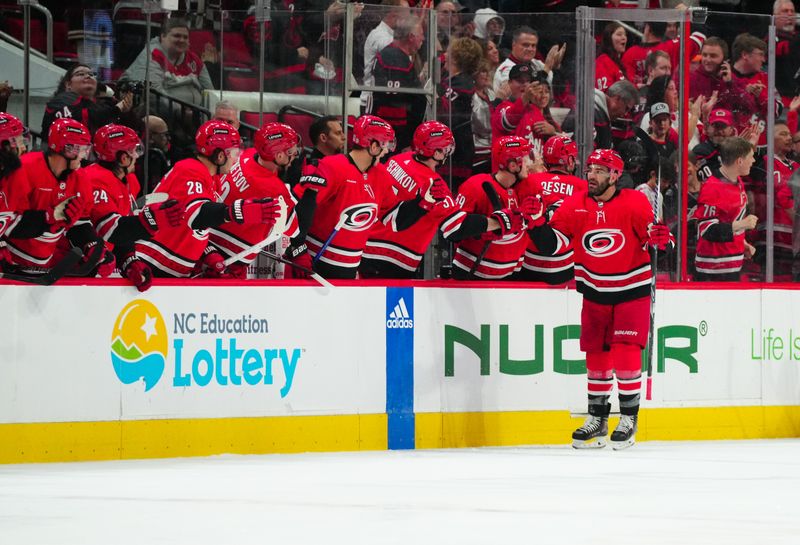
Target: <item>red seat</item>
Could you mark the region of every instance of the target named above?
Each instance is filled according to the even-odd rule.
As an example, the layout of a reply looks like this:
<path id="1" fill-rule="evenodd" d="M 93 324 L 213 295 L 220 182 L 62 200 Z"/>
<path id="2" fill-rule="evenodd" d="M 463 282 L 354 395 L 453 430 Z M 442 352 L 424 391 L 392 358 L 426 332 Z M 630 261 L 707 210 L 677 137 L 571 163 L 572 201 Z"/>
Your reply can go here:
<path id="1" fill-rule="evenodd" d="M 225 76 L 226 80 L 225 88 L 232 91 L 255 92 L 259 91 L 258 79 L 256 76 L 237 73 L 238 72 L 227 72 Z"/>
<path id="2" fill-rule="evenodd" d="M 262 124 L 261 120 L 261 116 L 258 112 L 242 111 L 241 114 L 241 121 L 248 124 L 259 128 Z M 271 112 L 264 112 L 263 117 L 263 123 L 275 122 L 279 119 L 277 113 Z"/>
<path id="3" fill-rule="evenodd" d="M 241 32 L 229 31 L 225 31 L 222 35 L 222 47 L 221 54 L 223 58 L 222 62 L 225 67 L 243 67 L 255 69 L 255 63 L 246 44 L 244 37 Z"/>
<path id="4" fill-rule="evenodd" d="M 30 23 L 30 46 L 35 49 L 46 54 L 46 37 L 41 20 L 31 19 Z M 15 17 L 8 17 L 6 20 L 6 27 L 9 34 L 21 42 L 23 41 L 24 22 L 23 19 Z"/>
<path id="5" fill-rule="evenodd" d="M 310 127 L 316 118 L 317 117 L 307 114 L 286 112 L 281 116 L 279 120 L 284 123 L 295 129 L 301 138 L 302 145 L 305 147 L 312 147 L 310 136 Z"/>

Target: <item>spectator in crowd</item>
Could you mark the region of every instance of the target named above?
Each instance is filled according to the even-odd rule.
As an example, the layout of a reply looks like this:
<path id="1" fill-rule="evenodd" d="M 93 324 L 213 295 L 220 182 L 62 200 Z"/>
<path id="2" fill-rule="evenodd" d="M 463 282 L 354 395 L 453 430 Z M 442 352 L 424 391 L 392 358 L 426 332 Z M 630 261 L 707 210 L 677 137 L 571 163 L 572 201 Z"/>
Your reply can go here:
<path id="1" fill-rule="evenodd" d="M 383 10 L 383 17 L 377 26 L 369 33 L 364 44 L 364 75 L 363 82 L 365 86 L 374 85 L 373 70 L 377 54 L 394 41 L 394 30 L 398 23 L 408 17 L 409 12 L 407 0 L 383 0 L 381 5 Z M 368 102 L 371 98 L 371 92 L 361 92 L 361 110 L 366 111 Z"/>
<path id="2" fill-rule="evenodd" d="M 641 123 L 642 117 L 647 113 L 648 105 L 648 95 L 651 84 L 656 77 L 661 76 L 670 75 L 672 71 L 671 66 L 671 62 L 668 54 L 660 50 L 652 50 L 646 57 L 644 62 L 645 78 L 639 86 L 639 90 L 640 102 L 635 109 L 633 113 L 635 122 Z"/>
<path id="3" fill-rule="evenodd" d="M 752 101 L 746 101 L 746 91 L 737 79 L 733 78 L 732 68 L 728 59 L 729 51 L 728 44 L 719 37 L 709 37 L 705 42 L 701 50 L 701 60 L 697 69 L 690 74 L 689 98 L 692 100 L 701 95 L 709 99 L 716 91 L 717 95 L 717 107 L 732 111 L 736 109 L 747 109 L 752 107 Z"/>
<path id="4" fill-rule="evenodd" d="M 172 162 L 170 154 L 171 145 L 169 128 L 163 119 L 153 114 L 142 119 L 147 126 L 148 142 L 147 153 L 144 159 L 136 162 L 136 175 L 142 186 L 141 194 L 147 195 L 160 181 L 163 177 L 172 167 Z M 146 178 L 144 172 L 144 165 L 146 161 L 148 170 Z"/>
<path id="5" fill-rule="evenodd" d="M 605 91 L 616 82 L 625 79 L 622 62 L 622 56 L 625 51 L 627 43 L 627 34 L 624 27 L 620 23 L 612 22 L 606 25 L 602 33 L 600 53 L 595 62 L 595 88 L 601 91 Z"/>
<path id="6" fill-rule="evenodd" d="M 438 54 L 447 50 L 451 39 L 457 37 L 460 29 L 460 18 L 459 14 L 460 6 L 456 1 L 450 0 L 439 0 L 434 7 L 437 14 L 436 53 Z"/>
<path id="7" fill-rule="evenodd" d="M 500 64 L 500 53 L 497 45 L 491 40 L 479 39 L 477 40 L 483 49 L 484 59 L 487 64 L 487 73 L 489 77 L 490 88 L 492 89 L 492 94 L 494 94 L 493 84 L 495 72 Z"/>
<path id="8" fill-rule="evenodd" d="M 440 93 L 441 106 L 438 113 L 441 121 L 451 129 L 455 140 L 455 150 L 452 155 L 449 167 L 455 186 L 471 175 L 474 156 L 474 146 L 472 128 L 472 111 L 475 82 L 474 76 L 483 57 L 483 50 L 477 42 L 471 38 L 454 38 L 450 43 L 447 53 L 445 66 L 446 72 L 442 77 Z"/>
<path id="9" fill-rule="evenodd" d="M 790 156 L 794 161 L 800 161 L 800 129 L 792 134 L 792 150 Z"/>
<path id="10" fill-rule="evenodd" d="M 411 17 L 398 24 L 395 29 L 393 42 L 378 53 L 373 73 L 376 85 L 382 87 L 393 87 L 401 89 L 417 89 L 421 88 L 420 73 L 415 62 L 415 57 L 424 40 L 424 33 L 420 20 L 415 17 Z M 424 117 L 427 101 L 423 95 L 404 95 L 400 93 L 374 93 L 370 113 L 382 118 L 394 127 L 397 141 L 397 149 L 401 151 L 410 146 L 413 133 Z"/>
<path id="11" fill-rule="evenodd" d="M 144 81 L 146 68 L 149 63 L 150 86 L 154 90 L 191 104 L 202 105 L 202 91 L 213 88 L 208 70 L 200 57 L 189 49 L 189 27 L 185 20 L 178 18 L 170 18 L 165 20 L 159 36 L 151 41 L 151 56 L 148 60 L 144 49 L 122 76 L 122 80 Z"/>
<path id="12" fill-rule="evenodd" d="M 516 134 L 525 138 L 529 141 L 536 157 L 541 157 L 545 142 L 552 136 L 561 131 L 560 125 L 554 120 L 550 110 L 550 106 L 552 99 L 552 94 L 550 86 L 544 73 L 534 74 L 534 79 L 528 90 L 530 94 L 530 105 L 521 120 L 517 128 Z"/>
<path id="13" fill-rule="evenodd" d="M 792 97 L 798 94 L 798 81 L 796 77 L 800 64 L 800 39 L 796 26 L 796 13 L 795 6 L 792 0 L 775 0 L 773 7 L 773 13 L 775 20 L 777 42 L 775 54 L 775 82 L 778 92 L 784 97 Z"/>
<path id="14" fill-rule="evenodd" d="M 474 37 L 485 41 L 494 45 L 494 49 L 499 52 L 498 47 L 501 41 L 506 25 L 505 20 L 494 10 L 490 8 L 480 8 L 475 13 L 474 22 L 475 26 Z"/>
<path id="15" fill-rule="evenodd" d="M 96 73 L 88 66 L 84 64 L 76 64 L 66 71 L 60 82 L 52 99 L 47 103 L 43 117 L 41 130 L 43 136 L 48 134 L 50 125 L 58 118 L 73 118 L 89 128 L 92 133 L 102 126 L 117 121 L 121 114 L 131 110 L 133 103 L 133 94 L 127 91 L 119 101 L 107 94 L 107 88 L 103 85 L 98 93 L 98 83 Z"/>
<path id="16" fill-rule="evenodd" d="M 596 148 L 611 149 L 616 137 L 612 134 L 612 123 L 626 117 L 633 109 L 638 102 L 638 91 L 632 83 L 626 80 L 621 80 L 614 83 L 605 93 L 595 88 L 594 115 L 595 134 L 594 141 Z M 562 126 L 565 132 L 574 132 L 574 112 L 570 112 Z"/>
<path id="17" fill-rule="evenodd" d="M 239 113 L 239 109 L 231 102 L 223 99 L 216 104 L 212 119 L 222 121 L 232 126 L 238 131 L 241 125 Z"/>
<path id="18" fill-rule="evenodd" d="M 491 122 L 494 106 L 495 96 L 492 87 L 491 68 L 489 63 L 484 59 L 479 66 L 475 78 L 475 91 L 472 98 L 472 116 L 471 120 L 474 148 L 473 173 L 489 173 L 491 165 L 491 147 L 492 131 Z"/>
<path id="19" fill-rule="evenodd" d="M 656 50 L 668 54 L 671 66 L 677 68 L 680 64 L 680 43 L 678 39 L 666 38 L 667 23 L 661 22 L 646 22 L 644 25 L 642 43 L 630 47 L 623 56 L 622 61 L 627 78 L 639 86 L 646 82 L 647 76 L 646 60 L 648 55 Z M 690 59 L 698 54 L 706 38 L 702 32 L 694 31 L 690 36 L 687 44 Z"/>
<path id="20" fill-rule="evenodd" d="M 696 157 L 697 173 L 698 177 L 702 182 L 713 176 L 719 177 L 721 164 L 720 151 L 720 144 L 726 139 L 735 135 L 735 129 L 733 125 L 733 116 L 731 112 L 725 109 L 718 108 L 711 112 L 704 126 L 706 139 L 691 150 Z"/>
<path id="21" fill-rule="evenodd" d="M 747 214 L 747 198 L 741 178 L 749 174 L 754 161 L 754 148 L 751 143 L 741 137 L 731 137 L 723 141 L 720 145 L 721 166 L 719 170 L 720 176 L 711 176 L 704 183 L 701 189 L 694 218 L 698 220 L 698 243 L 695 263 L 697 274 L 696 279 L 703 281 L 738 281 L 744 261 L 753 257 L 755 248 L 745 240 L 746 231 L 756 228 L 758 219 L 755 215 Z"/>
<path id="22" fill-rule="evenodd" d="M 687 223 L 686 227 L 687 233 L 686 242 L 687 270 L 692 274 L 695 269 L 694 263 L 697 244 L 697 221 L 695 217 L 695 212 L 702 183 L 697 176 L 697 159 L 694 153 L 689 151 L 687 155 Z M 679 152 L 674 152 L 670 159 L 677 173 L 682 169 L 679 160 Z M 676 191 L 679 191 L 679 186 L 676 186 Z M 676 183 L 681 182 L 677 178 Z"/>
<path id="23" fill-rule="evenodd" d="M 765 145 L 766 140 L 762 130 L 766 125 L 768 98 L 767 73 L 761 70 L 766 59 L 766 42 L 750 34 L 745 33 L 737 36 L 733 43 L 732 51 L 733 67 L 733 78 L 745 90 L 746 106 L 738 108 L 733 110 L 736 125 L 740 133 L 750 125 L 757 125 L 761 126 L 762 136 L 759 145 Z M 776 101 L 776 108 L 780 108 L 782 104 L 777 96 Z M 776 109 L 777 114 L 781 111 Z"/>
<path id="24" fill-rule="evenodd" d="M 650 83 L 646 100 L 646 105 L 645 114 L 640 123 L 640 127 L 646 130 L 650 127 L 650 110 L 655 103 L 665 103 L 669 109 L 670 117 L 670 125 L 675 130 L 679 129 L 678 106 L 679 96 L 677 87 L 674 81 L 670 75 L 663 75 L 655 78 Z"/>
<path id="25" fill-rule="evenodd" d="M 491 121 L 492 131 L 492 139 L 495 140 L 503 136 L 509 136 L 515 134 L 520 121 L 531 105 L 532 96 L 530 89 L 535 74 L 539 74 L 543 72 L 535 72 L 528 63 L 522 63 L 511 67 L 510 76 L 507 83 L 511 94 L 497 106 L 492 113 Z"/>
<path id="26" fill-rule="evenodd" d="M 539 39 L 538 32 L 527 26 L 521 26 L 514 29 L 512 36 L 511 53 L 507 59 L 500 64 L 495 74 L 493 85 L 494 91 L 498 94 L 503 83 L 508 81 L 511 68 L 519 63 L 528 64 L 537 71 L 544 70 L 548 75 L 548 79 L 552 81 L 552 71 L 559 67 L 566 52 L 566 45 L 552 47 L 544 63 L 536 58 Z"/>
<path id="27" fill-rule="evenodd" d="M 767 182 L 771 174 L 773 178 L 774 196 L 773 218 L 774 230 L 774 267 L 775 279 L 779 281 L 791 281 L 793 249 L 792 241 L 795 203 L 789 180 L 800 165 L 789 157 L 792 146 L 791 132 L 785 123 L 779 122 L 774 125 L 773 141 L 774 149 L 774 168 L 768 168 L 767 155 L 763 155 L 752 169 L 750 175 L 746 180 L 746 190 L 755 215 L 766 220 L 767 216 Z M 756 260 L 763 268 L 765 264 L 767 236 L 767 222 L 763 221 L 757 226 L 757 230 L 750 239 L 757 250 Z"/>
<path id="28" fill-rule="evenodd" d="M 669 106 L 663 102 L 657 102 L 651 106 L 649 114 L 649 125 L 646 133 L 640 130 L 635 131 L 641 139 L 650 159 L 650 169 L 656 163 L 659 157 L 668 157 L 678 148 L 678 137 L 677 133 L 671 126 L 671 114 Z"/>

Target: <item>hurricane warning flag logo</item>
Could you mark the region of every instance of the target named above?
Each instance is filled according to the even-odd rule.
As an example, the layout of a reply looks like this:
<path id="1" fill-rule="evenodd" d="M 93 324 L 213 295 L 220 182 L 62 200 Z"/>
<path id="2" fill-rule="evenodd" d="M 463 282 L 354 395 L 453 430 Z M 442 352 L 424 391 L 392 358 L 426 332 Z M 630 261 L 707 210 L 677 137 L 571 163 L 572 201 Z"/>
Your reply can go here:
<path id="1" fill-rule="evenodd" d="M 143 379 L 145 384 L 145 391 L 149 391 L 159 380 L 163 374 L 167 354 L 168 340 L 165 323 L 161 314 L 153 304 L 145 300 L 135 300 L 124 307 L 117 318 L 112 332 L 111 343 L 111 358 L 116 375 L 123 384 L 131 384 Z"/>

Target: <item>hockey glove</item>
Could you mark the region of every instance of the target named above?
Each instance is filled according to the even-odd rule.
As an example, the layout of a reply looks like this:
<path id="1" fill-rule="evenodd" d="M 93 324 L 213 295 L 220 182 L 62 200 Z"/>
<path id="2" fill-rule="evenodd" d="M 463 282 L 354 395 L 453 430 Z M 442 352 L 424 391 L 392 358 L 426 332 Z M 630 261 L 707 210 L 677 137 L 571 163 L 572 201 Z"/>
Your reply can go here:
<path id="1" fill-rule="evenodd" d="M 201 263 L 203 267 L 202 277 L 206 278 L 226 278 L 228 277 L 222 254 L 215 249 L 209 246 L 204 251 Z"/>
<path id="2" fill-rule="evenodd" d="M 521 204 L 521 211 L 525 220 L 525 229 L 531 229 L 543 225 L 546 221 L 546 217 L 544 213 L 544 205 L 540 195 L 526 197 Z"/>
<path id="3" fill-rule="evenodd" d="M 243 280 L 247 279 L 247 275 L 248 265 L 243 263 L 233 263 L 227 267 L 227 273 L 230 278 Z"/>
<path id="4" fill-rule="evenodd" d="M 259 199 L 240 199 L 236 200 L 230 205 L 228 213 L 230 220 L 240 224 L 265 224 L 271 229 L 274 225 L 279 217 L 281 212 L 279 203 L 276 199 L 266 198 Z"/>
<path id="5" fill-rule="evenodd" d="M 45 211 L 45 217 L 46 221 L 51 227 L 52 232 L 61 229 L 67 229 L 73 225 L 79 218 L 82 211 L 82 207 L 81 203 L 77 197 L 73 196 L 66 199 L 58 204 L 54 207 Z"/>
<path id="6" fill-rule="evenodd" d="M 104 246 L 101 256 L 94 271 L 96 276 L 103 278 L 106 278 L 113 274 L 116 268 L 116 260 L 114 254 L 105 246 L 105 242 L 101 240 L 91 242 L 85 245 L 82 249 L 84 255 L 80 264 L 88 263 L 92 259 L 93 253 L 97 244 L 103 244 Z"/>
<path id="7" fill-rule="evenodd" d="M 655 223 L 648 226 L 648 239 L 647 243 L 651 248 L 655 248 L 659 250 L 665 250 L 669 247 L 675 247 L 675 239 L 670 231 L 668 226 L 660 223 Z"/>
<path id="8" fill-rule="evenodd" d="M 452 201 L 452 194 L 446 182 L 440 178 L 436 178 L 431 184 L 423 197 L 420 201 L 419 205 L 423 210 L 428 211 L 432 210 L 437 204 L 450 198 Z"/>
<path id="9" fill-rule="evenodd" d="M 140 221 L 145 228 L 151 235 L 161 227 L 179 227 L 184 217 L 185 207 L 175 199 L 170 199 L 158 205 L 148 205 L 143 207 L 138 217 Z"/>
<path id="10" fill-rule="evenodd" d="M 499 230 L 499 234 L 504 237 L 506 235 L 518 233 L 523 230 L 524 225 L 523 214 L 517 209 L 505 208 L 503 209 L 497 210 L 490 215 L 490 217 L 496 220 L 500 225 Z"/>
<path id="11" fill-rule="evenodd" d="M 131 253 L 125 256 L 121 268 L 122 274 L 137 288 L 139 292 L 143 292 L 151 287 L 153 277 L 151 267 Z"/>
<path id="12" fill-rule="evenodd" d="M 295 267 L 287 264 L 284 274 L 284 278 L 289 279 L 305 279 L 310 277 L 309 273 L 299 267 L 309 270 L 311 270 L 313 265 L 311 257 L 307 250 L 306 243 L 300 243 L 302 244 L 289 246 L 282 257 L 298 267 Z"/>

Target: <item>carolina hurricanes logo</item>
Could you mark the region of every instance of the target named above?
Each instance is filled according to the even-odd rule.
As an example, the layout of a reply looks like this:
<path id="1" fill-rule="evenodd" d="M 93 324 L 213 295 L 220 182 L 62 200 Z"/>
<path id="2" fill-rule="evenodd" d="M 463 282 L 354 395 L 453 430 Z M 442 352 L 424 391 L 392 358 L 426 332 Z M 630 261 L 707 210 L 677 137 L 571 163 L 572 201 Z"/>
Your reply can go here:
<path id="1" fill-rule="evenodd" d="M 363 231 L 369 229 L 377 219 L 377 215 L 378 209 L 376 203 L 360 203 L 362 204 L 353 205 L 343 210 L 342 215 L 346 218 L 343 224 L 344 229 L 352 231 Z"/>
<path id="2" fill-rule="evenodd" d="M 585 233 L 582 240 L 583 247 L 587 254 L 596 257 L 608 257 L 620 251 L 625 242 L 625 235 L 618 229 L 595 229 Z"/>

